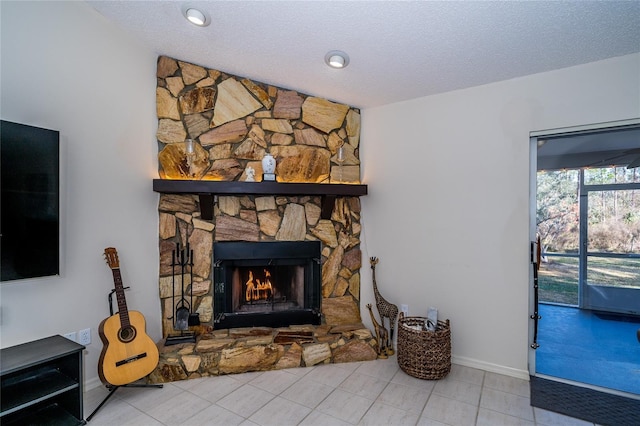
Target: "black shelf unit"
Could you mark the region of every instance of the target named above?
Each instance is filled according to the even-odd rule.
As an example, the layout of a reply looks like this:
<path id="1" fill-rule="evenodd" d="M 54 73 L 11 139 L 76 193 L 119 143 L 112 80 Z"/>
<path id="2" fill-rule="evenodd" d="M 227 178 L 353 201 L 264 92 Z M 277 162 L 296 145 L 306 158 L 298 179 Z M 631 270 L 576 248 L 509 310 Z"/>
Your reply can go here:
<path id="1" fill-rule="evenodd" d="M 81 425 L 86 424 L 83 418 L 83 396 L 82 351 L 86 348 L 61 336 L 57 335 L 0 350 L 0 392 L 2 396 L 0 403 L 0 422 L 3 426 L 32 424 L 43 425 Z"/>

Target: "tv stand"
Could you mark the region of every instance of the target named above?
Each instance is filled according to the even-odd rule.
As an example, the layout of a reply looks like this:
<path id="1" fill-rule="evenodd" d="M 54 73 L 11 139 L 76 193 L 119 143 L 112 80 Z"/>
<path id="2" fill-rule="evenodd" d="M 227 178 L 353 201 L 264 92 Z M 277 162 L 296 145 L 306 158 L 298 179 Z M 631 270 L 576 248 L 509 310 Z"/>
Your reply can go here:
<path id="1" fill-rule="evenodd" d="M 0 422 L 3 426 L 33 424 L 78 425 L 86 424 L 83 418 L 83 398 L 82 351 L 86 348 L 61 336 L 57 335 L 0 350 L 0 379 L 1 383 Z"/>

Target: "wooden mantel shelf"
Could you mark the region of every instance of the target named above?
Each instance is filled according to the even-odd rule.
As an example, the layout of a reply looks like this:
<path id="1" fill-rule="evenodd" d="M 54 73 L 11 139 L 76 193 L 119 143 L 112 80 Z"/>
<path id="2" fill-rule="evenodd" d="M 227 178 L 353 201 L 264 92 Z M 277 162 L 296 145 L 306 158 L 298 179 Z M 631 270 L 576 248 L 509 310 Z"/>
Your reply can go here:
<path id="1" fill-rule="evenodd" d="M 185 180 L 153 179 L 153 190 L 160 193 L 183 194 L 194 194 L 200 196 L 201 217 L 206 220 L 211 220 L 213 216 L 213 196 L 218 195 L 317 195 L 322 196 L 322 205 L 321 218 L 330 219 L 336 196 L 360 196 L 367 195 L 368 189 L 366 184 L 330 184 L 259 182 L 227 181 Z"/>
<path id="2" fill-rule="evenodd" d="M 332 184 L 298 183 L 258 182 L 229 181 L 185 180 L 153 179 L 153 188 L 155 192 L 166 193 L 181 193 L 225 195 L 323 195 L 346 196 L 361 196 L 367 194 L 367 185 L 361 184 Z"/>

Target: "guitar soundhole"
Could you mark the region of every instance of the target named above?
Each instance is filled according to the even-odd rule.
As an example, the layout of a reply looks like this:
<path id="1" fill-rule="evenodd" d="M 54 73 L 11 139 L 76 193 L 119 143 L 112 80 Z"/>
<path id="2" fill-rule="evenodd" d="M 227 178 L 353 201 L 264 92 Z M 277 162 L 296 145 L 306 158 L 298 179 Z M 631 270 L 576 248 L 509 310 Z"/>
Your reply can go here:
<path id="1" fill-rule="evenodd" d="M 127 343 L 130 342 L 135 339 L 136 333 L 136 331 L 134 327 L 130 326 L 129 327 L 125 327 L 120 329 L 119 334 L 119 338 L 123 343 Z"/>

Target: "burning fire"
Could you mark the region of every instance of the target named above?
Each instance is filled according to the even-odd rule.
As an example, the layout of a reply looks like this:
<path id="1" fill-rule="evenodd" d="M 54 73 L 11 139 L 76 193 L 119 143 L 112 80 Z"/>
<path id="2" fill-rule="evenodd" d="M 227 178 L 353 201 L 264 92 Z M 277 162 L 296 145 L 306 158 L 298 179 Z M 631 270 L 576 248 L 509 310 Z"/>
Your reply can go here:
<path id="1" fill-rule="evenodd" d="M 271 274 L 267 269 L 264 269 L 264 282 L 259 279 L 254 279 L 253 271 L 249 269 L 249 278 L 246 284 L 245 301 L 250 302 L 262 300 L 268 300 L 272 297 L 273 293 L 272 285 L 270 280 Z"/>

